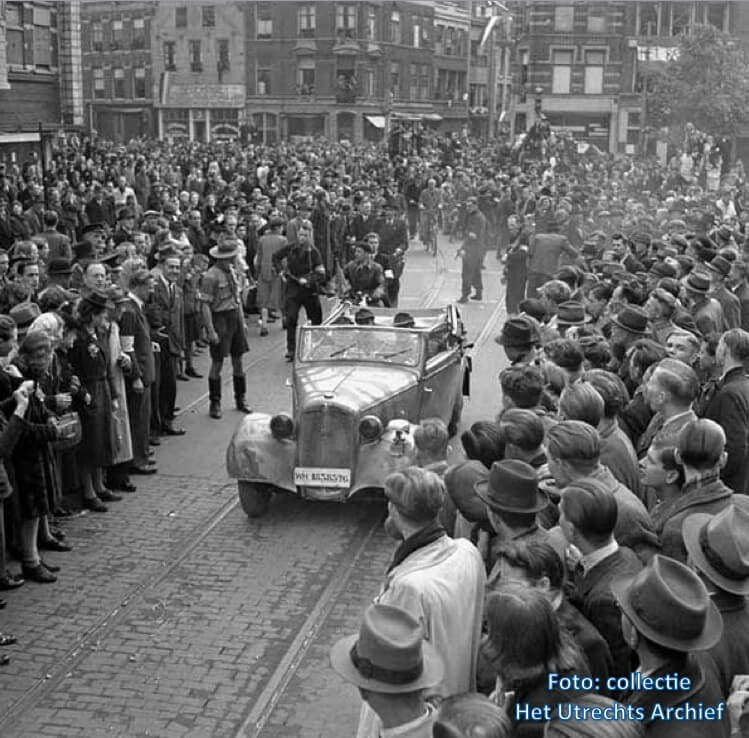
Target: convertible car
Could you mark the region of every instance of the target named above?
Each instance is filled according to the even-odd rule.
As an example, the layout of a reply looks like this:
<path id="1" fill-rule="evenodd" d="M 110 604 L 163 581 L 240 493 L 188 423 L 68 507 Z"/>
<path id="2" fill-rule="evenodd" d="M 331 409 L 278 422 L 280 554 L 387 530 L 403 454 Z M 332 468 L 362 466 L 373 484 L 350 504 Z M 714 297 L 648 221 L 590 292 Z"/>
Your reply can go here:
<path id="1" fill-rule="evenodd" d="M 355 307 L 344 302 L 320 326 L 306 325 L 300 328 L 291 382 L 293 395 L 292 414 L 248 414 L 234 432 L 226 454 L 228 476 L 237 479 L 241 505 L 250 518 L 265 514 L 273 492 L 286 491 L 308 499 L 344 501 L 364 490 L 382 490 L 386 475 L 414 463 L 413 429 L 423 418 L 438 417 L 446 422 L 452 436 L 457 430 L 463 406 L 463 396 L 469 392 L 470 365 L 464 327 L 456 307 L 413 310 L 406 315 L 390 308 L 370 308 L 375 323 L 366 326 L 354 323 Z"/>

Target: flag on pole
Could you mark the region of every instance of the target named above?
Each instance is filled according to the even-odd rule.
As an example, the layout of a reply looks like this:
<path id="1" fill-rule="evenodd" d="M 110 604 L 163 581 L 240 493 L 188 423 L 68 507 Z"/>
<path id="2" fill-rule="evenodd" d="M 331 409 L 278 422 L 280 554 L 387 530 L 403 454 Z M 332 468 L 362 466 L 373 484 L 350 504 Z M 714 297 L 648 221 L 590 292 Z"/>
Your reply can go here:
<path id="1" fill-rule="evenodd" d="M 499 0 L 485 0 L 485 4 L 490 9 L 492 14 L 487 23 L 483 31 L 479 45 L 479 52 L 482 53 L 487 42 L 490 37 L 492 32 L 502 19 L 502 13 L 506 14 L 510 12 L 505 4 Z"/>

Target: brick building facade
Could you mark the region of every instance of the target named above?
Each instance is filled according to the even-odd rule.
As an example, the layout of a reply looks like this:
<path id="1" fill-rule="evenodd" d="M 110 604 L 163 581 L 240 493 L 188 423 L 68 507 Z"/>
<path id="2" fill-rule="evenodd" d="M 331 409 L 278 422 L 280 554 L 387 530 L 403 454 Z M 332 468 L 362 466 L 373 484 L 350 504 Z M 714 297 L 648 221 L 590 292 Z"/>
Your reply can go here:
<path id="1" fill-rule="evenodd" d="M 153 78 L 151 52 L 152 21 L 155 3 L 146 1 L 84 0 L 82 8 L 81 40 L 83 64 L 82 73 L 87 126 L 104 138 L 120 141 L 156 132 L 153 122 Z"/>

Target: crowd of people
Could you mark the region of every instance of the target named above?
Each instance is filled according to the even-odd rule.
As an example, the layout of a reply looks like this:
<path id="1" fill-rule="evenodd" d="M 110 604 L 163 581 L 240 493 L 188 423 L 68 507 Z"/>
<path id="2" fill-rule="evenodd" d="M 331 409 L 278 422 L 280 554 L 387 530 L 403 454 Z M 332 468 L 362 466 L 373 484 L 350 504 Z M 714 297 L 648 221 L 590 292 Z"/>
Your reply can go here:
<path id="1" fill-rule="evenodd" d="M 725 170 L 716 196 L 713 168 L 663 165 L 655 160 L 582 153 L 550 131 L 542 147 L 518 152 L 506 137 L 487 146 L 462 136 L 421 135 L 418 154 L 319 141 L 271 146 L 139 140 L 124 146 L 88 140 L 58 148 L 44 171 L 36 158 L 0 169 L 0 440 L 0 589 L 55 581 L 54 568 L 39 552 L 69 550 L 63 523 L 75 502 L 96 513 L 135 490 L 131 475 L 154 474 L 159 436 L 184 434 L 176 419 L 179 382 L 201 378 L 193 358 L 209 350 L 209 415 L 222 418 L 222 363 L 230 358 L 235 408 L 250 413 L 242 359 L 251 339 L 267 337 L 274 321 L 286 331 L 286 358 L 293 361 L 300 310 L 314 323 L 322 320 L 321 296 L 334 295 L 395 307 L 408 250 L 429 242 L 434 226 L 443 229 L 463 263 L 459 302 L 483 299 L 482 272 L 489 257 L 503 264 L 507 318 L 498 337 L 510 364 L 499 376 L 502 410 L 461 434 L 466 461 L 448 465 L 448 430 L 441 421 L 424 419 L 415 435 L 419 465 L 387 478 L 388 530 L 399 542 L 379 597 L 365 615 L 360 632 L 335 646 L 333 668 L 359 688 L 364 702 L 359 735 L 460 736 L 727 736 L 727 713 L 671 722 L 653 717 L 655 707 L 715 706 L 729 697 L 735 676 L 749 672 L 747 595 L 749 591 L 749 509 L 744 503 L 749 477 L 749 191 L 740 165 Z M 626 680 L 633 673 L 651 677 L 675 672 L 690 679 L 689 690 L 646 692 Z M 562 706 L 570 703 L 615 720 L 564 720 Z M 8 553 L 22 565 L 20 575 L 9 571 Z M 549 672 L 573 680 L 549 684 Z"/>

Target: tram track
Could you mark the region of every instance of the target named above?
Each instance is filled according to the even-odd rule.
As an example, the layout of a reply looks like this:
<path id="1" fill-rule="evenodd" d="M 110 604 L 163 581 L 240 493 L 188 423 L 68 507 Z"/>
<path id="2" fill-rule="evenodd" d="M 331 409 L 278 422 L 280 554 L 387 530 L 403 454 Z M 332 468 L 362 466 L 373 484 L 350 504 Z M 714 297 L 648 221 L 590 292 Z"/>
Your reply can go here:
<path id="1" fill-rule="evenodd" d="M 234 496 L 195 524 L 175 542 L 160 562 L 151 568 L 148 574 L 107 607 L 105 612 L 79 636 L 66 652 L 53 665 L 41 666 L 44 671 L 22 695 L 8 706 L 0 716 L 0 732 L 4 735 L 15 735 L 14 729 L 25 714 L 62 684 L 92 652 L 98 650 L 110 635 L 125 622 L 146 595 L 171 577 L 175 572 L 239 506 L 238 498 Z M 262 688 L 260 695 L 251 706 L 236 735 L 257 736 L 272 714 L 274 708 L 350 579 L 382 521 L 380 514 L 360 525 L 323 590 Z M 440 249 L 434 261 L 434 279 L 419 301 L 419 307 L 430 307 L 437 299 L 446 277 L 443 253 Z M 208 399 L 205 393 L 181 409 L 180 415 L 193 411 Z M 245 365 L 245 371 L 268 361 L 269 352 L 265 351 Z M 233 482 L 211 485 L 217 490 L 226 490 Z M 283 333 L 275 343 L 281 346 Z M 273 344 L 266 347 L 273 351 Z"/>

